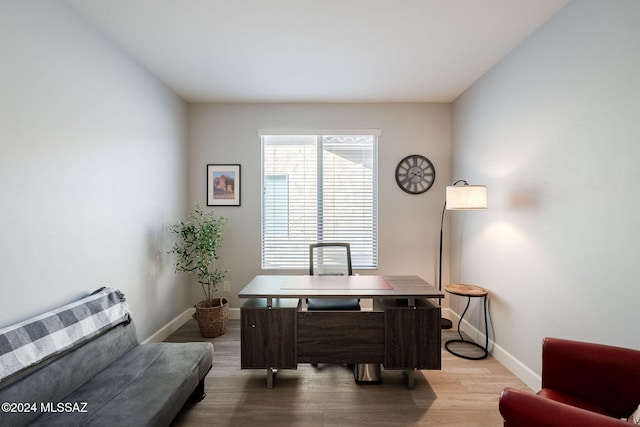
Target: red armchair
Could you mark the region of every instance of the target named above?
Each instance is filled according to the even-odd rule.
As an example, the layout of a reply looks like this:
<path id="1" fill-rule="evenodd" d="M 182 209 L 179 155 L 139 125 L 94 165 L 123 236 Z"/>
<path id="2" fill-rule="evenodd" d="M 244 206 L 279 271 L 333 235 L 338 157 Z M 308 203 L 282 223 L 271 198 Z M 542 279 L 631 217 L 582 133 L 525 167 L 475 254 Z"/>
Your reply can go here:
<path id="1" fill-rule="evenodd" d="M 619 420 L 629 416 L 637 409 L 640 402 L 640 351 L 617 347 L 551 338 L 544 338 L 542 350 L 542 389 L 536 394 L 529 393 L 509 388 L 504 389 L 500 396 L 499 409 L 504 421 L 504 426 L 525 427 L 557 426 L 562 427 L 570 426 L 593 427 L 616 426 L 630 426 L 627 422 Z"/>

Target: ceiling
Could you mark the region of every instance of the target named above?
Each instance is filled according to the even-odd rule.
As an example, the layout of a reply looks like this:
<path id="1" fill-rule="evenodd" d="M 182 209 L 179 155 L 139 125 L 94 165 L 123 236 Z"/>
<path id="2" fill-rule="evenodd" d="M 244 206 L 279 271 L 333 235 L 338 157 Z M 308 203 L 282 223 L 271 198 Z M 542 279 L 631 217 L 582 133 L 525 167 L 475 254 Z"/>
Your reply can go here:
<path id="1" fill-rule="evenodd" d="M 73 9 L 188 102 L 450 102 L 454 99 L 565 5 L 568 0 L 63 0 Z"/>

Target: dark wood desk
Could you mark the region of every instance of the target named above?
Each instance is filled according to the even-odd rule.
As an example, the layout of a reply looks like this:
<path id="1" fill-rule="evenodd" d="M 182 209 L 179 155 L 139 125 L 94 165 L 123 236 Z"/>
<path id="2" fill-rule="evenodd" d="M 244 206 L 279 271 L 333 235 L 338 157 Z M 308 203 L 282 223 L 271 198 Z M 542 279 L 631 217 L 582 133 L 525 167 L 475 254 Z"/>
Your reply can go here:
<path id="1" fill-rule="evenodd" d="M 380 363 L 387 369 L 399 369 L 407 372 L 408 388 L 414 388 L 414 369 L 441 369 L 441 350 L 440 307 L 429 300 L 443 298 L 444 294 L 417 276 L 291 276 L 261 275 L 256 277 L 240 291 L 239 297 L 248 299 L 241 308 L 241 364 L 243 369 L 267 369 L 267 387 L 272 388 L 274 369 L 296 369 L 298 363 Z M 308 298 L 373 298 L 373 311 L 307 311 L 301 300 Z"/>

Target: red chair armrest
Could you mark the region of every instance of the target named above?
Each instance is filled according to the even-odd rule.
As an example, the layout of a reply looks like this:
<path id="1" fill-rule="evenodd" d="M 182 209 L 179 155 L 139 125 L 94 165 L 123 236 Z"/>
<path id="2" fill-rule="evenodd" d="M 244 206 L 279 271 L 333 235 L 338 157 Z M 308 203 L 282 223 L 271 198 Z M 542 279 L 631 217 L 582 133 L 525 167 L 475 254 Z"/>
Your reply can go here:
<path id="1" fill-rule="evenodd" d="M 504 427 L 563 427 L 570 426 L 593 427 L 622 427 L 630 425 L 624 421 L 575 407 L 538 396 L 534 394 L 506 387 L 500 395 L 499 410 L 504 420 Z"/>

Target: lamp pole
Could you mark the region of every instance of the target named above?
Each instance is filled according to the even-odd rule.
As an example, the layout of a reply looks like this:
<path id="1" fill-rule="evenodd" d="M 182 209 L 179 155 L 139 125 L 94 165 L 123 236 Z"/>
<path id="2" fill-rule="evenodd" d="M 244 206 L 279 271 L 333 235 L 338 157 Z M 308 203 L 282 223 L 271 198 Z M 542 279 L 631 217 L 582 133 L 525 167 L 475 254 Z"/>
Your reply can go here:
<path id="1" fill-rule="evenodd" d="M 439 261 L 438 290 L 442 292 L 442 270 L 443 236 L 443 229 L 445 212 L 447 209 L 447 202 L 449 197 L 453 198 L 449 210 L 468 210 L 487 209 L 486 186 L 470 185 L 464 180 L 457 180 L 452 186 L 448 186 L 446 190 L 445 199 L 442 212 L 440 228 Z M 452 328 L 452 323 L 449 319 L 441 318 L 441 329 L 448 329 Z M 460 183 L 464 184 L 459 187 L 455 187 Z"/>
<path id="2" fill-rule="evenodd" d="M 446 208 L 446 200 L 445 200 L 442 212 L 440 231 L 439 257 L 439 263 L 438 286 L 438 290 L 442 292 L 442 262 L 443 240 L 443 228 L 444 216 Z M 446 318 L 441 317 L 441 329 L 452 329 L 452 321 Z"/>

